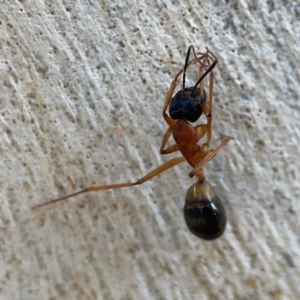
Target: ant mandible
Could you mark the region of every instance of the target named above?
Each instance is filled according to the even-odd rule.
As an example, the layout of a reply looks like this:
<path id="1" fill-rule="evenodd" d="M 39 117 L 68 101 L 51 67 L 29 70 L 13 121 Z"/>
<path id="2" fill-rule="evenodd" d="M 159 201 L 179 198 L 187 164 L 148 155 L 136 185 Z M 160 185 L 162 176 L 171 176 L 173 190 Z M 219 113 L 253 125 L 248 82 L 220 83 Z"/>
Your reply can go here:
<path id="1" fill-rule="evenodd" d="M 187 225 L 190 231 L 197 236 L 203 239 L 208 240 L 216 239 L 224 232 L 226 224 L 226 216 L 224 208 L 220 200 L 210 185 L 205 179 L 203 168 L 225 145 L 230 139 L 229 137 L 225 138 L 219 146 L 213 150 L 209 149 L 212 136 L 212 113 L 213 87 L 214 75 L 212 71 L 218 62 L 218 58 L 207 48 L 205 53 L 200 52 L 196 53 L 193 45 L 190 45 L 187 52 L 184 68 L 177 73 L 169 89 L 163 109 L 163 118 L 169 126 L 161 144 L 160 151 L 161 154 L 167 154 L 180 151 L 183 156 L 169 160 L 142 178 L 133 183 L 125 183 L 100 186 L 95 186 L 87 187 L 79 191 L 50 201 L 33 207 L 34 210 L 43 207 L 48 207 L 52 204 L 59 202 L 86 192 L 116 189 L 138 185 L 143 183 L 149 180 L 163 172 L 185 161 L 189 163 L 193 169 L 188 176 L 198 176 L 198 181 L 189 188 L 185 197 L 184 216 Z M 199 79 L 194 86 L 185 88 L 185 82 L 186 72 L 189 66 L 199 63 Z M 198 120 L 203 112 L 206 117 L 207 123 L 194 126 L 190 123 Z M 209 74 L 209 85 L 208 104 L 204 86 L 204 79 Z M 166 149 L 164 149 L 172 133 L 176 143 Z M 182 89 L 173 96 L 175 90 L 181 78 L 182 74 L 183 82 Z M 201 145 L 198 144 L 199 140 L 206 134 L 206 142 Z M 194 58 L 189 61 L 191 51 L 193 52 Z M 169 115 L 165 112 L 169 106 Z"/>

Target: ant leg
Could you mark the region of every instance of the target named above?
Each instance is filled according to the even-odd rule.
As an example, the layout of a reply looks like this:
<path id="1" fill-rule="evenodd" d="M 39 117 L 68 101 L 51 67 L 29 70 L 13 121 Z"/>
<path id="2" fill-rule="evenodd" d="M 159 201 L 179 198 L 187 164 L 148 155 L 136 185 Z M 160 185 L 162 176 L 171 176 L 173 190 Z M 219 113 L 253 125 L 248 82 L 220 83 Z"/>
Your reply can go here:
<path id="1" fill-rule="evenodd" d="M 7 229 L 2 228 L 2 232 L 7 233 L 14 231 L 20 230 L 24 226 L 26 226 L 32 223 L 38 219 L 54 206 L 56 203 L 61 202 L 67 199 L 87 192 L 104 190 L 115 189 L 126 187 L 129 187 L 141 184 L 147 181 L 165 171 L 179 164 L 184 161 L 185 161 L 185 157 L 178 157 L 170 160 L 166 162 L 145 176 L 134 183 L 115 184 L 113 185 L 101 186 L 87 187 L 80 191 L 52 200 L 42 204 L 36 205 L 30 209 L 34 210 L 41 208 L 43 208 L 42 210 L 29 220 L 21 224 L 21 226 L 11 228 Z"/>
<path id="2" fill-rule="evenodd" d="M 169 139 L 172 132 L 173 126 L 170 126 L 167 131 L 165 135 L 161 144 L 160 151 L 161 154 L 168 154 L 179 150 L 179 148 L 177 144 L 174 145 L 166 149 L 164 149 L 164 148 L 166 144 Z"/>
<path id="3" fill-rule="evenodd" d="M 200 84 L 200 104 L 203 112 L 206 114 L 206 103 L 205 105 L 206 95 L 204 89 L 204 80 L 201 80 L 199 86 Z M 202 78 L 203 74 L 203 67 L 200 67 L 199 70 L 199 77 Z"/>
<path id="4" fill-rule="evenodd" d="M 77 192 L 49 201 L 45 203 L 39 204 L 31 208 L 33 209 L 33 210 L 60 202 L 61 202 L 67 199 L 87 192 L 96 191 L 100 191 L 112 189 L 117 189 L 126 187 L 130 187 L 141 184 L 160 174 L 165 171 L 185 161 L 185 157 L 178 157 L 170 160 L 166 162 L 135 182 L 133 183 L 126 183 L 116 184 L 101 186 L 95 186 L 87 187 Z M 28 222 L 29 223 L 36 219 L 36 217 L 35 217 Z M 46 210 L 42 213 L 43 214 Z"/>
<path id="5" fill-rule="evenodd" d="M 228 137 L 223 140 L 223 141 L 215 150 L 211 150 L 205 155 L 203 159 L 201 159 L 198 163 L 193 169 L 190 173 L 189 176 L 192 177 L 198 172 L 202 170 L 202 169 L 209 161 L 213 159 L 216 155 L 231 139 L 232 138 Z"/>
<path id="6" fill-rule="evenodd" d="M 211 140 L 212 134 L 212 112 L 213 104 L 212 106 L 213 98 L 213 88 L 214 76 L 213 72 L 211 72 L 210 77 L 209 95 L 209 99 L 208 108 L 206 113 L 207 123 L 207 139 L 206 144 L 209 145 Z"/>
<path id="7" fill-rule="evenodd" d="M 208 146 L 210 145 L 212 134 L 212 113 L 213 91 L 213 87 L 214 75 L 212 71 L 210 74 L 210 78 L 209 93 L 208 106 L 203 99 L 205 99 L 204 88 L 204 83 L 202 80 L 200 83 L 200 95 L 201 99 L 200 104 L 203 111 L 205 115 L 207 120 L 207 124 L 205 124 L 206 128 L 207 136 L 207 140 L 205 144 Z M 199 72 L 200 76 L 203 76 L 203 70 L 201 67 Z"/>
<path id="8" fill-rule="evenodd" d="M 160 151 L 161 155 L 164 150 L 163 148 L 164 148 L 166 144 L 169 139 L 172 132 L 173 126 L 172 127 L 170 126 L 167 131 L 165 135 L 161 144 Z"/>
<path id="9" fill-rule="evenodd" d="M 161 154 L 169 154 L 174 152 L 179 151 L 179 147 L 178 144 L 175 144 L 166 149 L 161 149 Z"/>
<path id="10" fill-rule="evenodd" d="M 200 140 L 207 132 L 207 124 L 198 124 L 200 125 L 196 125 L 194 128 L 197 132 L 198 133 Z"/>
<path id="11" fill-rule="evenodd" d="M 166 110 L 170 103 L 175 89 L 178 84 L 180 79 L 180 75 L 182 74 L 184 70 L 180 70 L 176 75 L 172 82 L 168 92 L 166 98 L 163 109 L 163 115 L 165 119 L 165 114 L 167 117 Z"/>
<path id="12" fill-rule="evenodd" d="M 213 62 L 205 72 L 202 76 L 201 75 L 199 79 L 196 83 L 194 87 L 194 89 L 196 89 L 199 83 L 211 72 L 218 62 L 218 59 L 215 55 L 214 58 L 215 58 Z M 207 51 L 209 51 L 211 53 L 208 48 Z M 200 69 L 204 68 L 202 67 L 202 65 Z"/>
<path id="13" fill-rule="evenodd" d="M 213 58 L 213 62 L 216 62 L 217 64 L 218 60 L 217 56 L 210 51 L 208 47 L 205 47 L 207 51 L 207 53 L 211 55 Z"/>

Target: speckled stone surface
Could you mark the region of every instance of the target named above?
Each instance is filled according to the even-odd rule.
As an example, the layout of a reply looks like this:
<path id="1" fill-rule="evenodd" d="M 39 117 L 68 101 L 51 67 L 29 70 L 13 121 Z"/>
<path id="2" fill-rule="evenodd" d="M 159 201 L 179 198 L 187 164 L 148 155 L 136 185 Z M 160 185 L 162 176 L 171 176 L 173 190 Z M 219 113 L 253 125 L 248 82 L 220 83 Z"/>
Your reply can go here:
<path id="1" fill-rule="evenodd" d="M 300 134 L 300 70 L 300 6 L 298 1 L 162 1 L 67 1 L 5 1 L 0 6 L 0 127 L 0 185 L 1 189 L 0 222 L 3 232 L 0 236 L 0 299 L 184 299 L 300 299 L 300 161 L 299 156 Z M 222 200 L 227 212 L 228 224 L 223 237 L 211 242 L 203 241 L 192 235 L 185 225 L 182 210 L 185 192 L 196 181 L 188 177 L 191 168 L 185 163 L 138 187 L 120 190 L 86 194 L 56 205 L 39 219 L 26 226 L 21 224 L 35 216 L 30 207 L 88 186 L 134 181 L 169 159 L 159 154 L 159 146 L 167 128 L 161 116 L 164 99 L 175 74 L 182 68 L 187 48 L 191 44 L 203 52 L 206 45 L 220 58 L 215 73 L 212 147 L 216 147 L 224 135 L 235 137 L 205 168 L 206 177 Z M 197 78 L 196 69 L 188 74 L 190 84 Z M 18 230 L 7 230 L 21 225 Z"/>

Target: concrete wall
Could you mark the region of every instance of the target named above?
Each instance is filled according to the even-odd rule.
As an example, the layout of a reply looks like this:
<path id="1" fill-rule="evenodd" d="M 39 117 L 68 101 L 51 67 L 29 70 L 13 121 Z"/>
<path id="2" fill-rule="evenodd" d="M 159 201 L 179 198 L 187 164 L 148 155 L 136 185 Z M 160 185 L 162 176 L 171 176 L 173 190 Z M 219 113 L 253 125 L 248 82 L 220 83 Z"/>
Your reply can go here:
<path id="1" fill-rule="evenodd" d="M 0 71 L 1 81 L 0 120 L 0 165 L 1 206 L 0 210 L 1 238 L 0 299 L 291 299 L 300 298 L 299 276 L 300 256 L 299 146 L 300 142 L 299 99 L 300 6 L 298 1 L 113 1 L 67 1 L 5 1 L 0 8 Z M 224 135 L 235 137 L 205 168 L 207 178 L 225 205 L 228 221 L 226 232 L 220 239 L 210 242 L 201 241 L 188 231 L 182 215 L 183 200 L 187 189 L 194 181 L 187 176 L 191 169 L 185 162 L 139 187 L 82 195 L 55 206 L 35 222 L 21 226 L 36 214 L 29 209 L 35 205 L 90 185 L 102 185 L 136 180 L 168 159 L 159 155 L 160 144 L 167 128 L 161 116 L 165 96 L 174 76 L 183 66 L 187 48 L 191 43 L 200 51 L 207 46 L 221 59 L 215 70 L 213 137 L 212 147 L 216 147 Z M 196 69 L 188 75 L 191 84 L 196 81 Z"/>

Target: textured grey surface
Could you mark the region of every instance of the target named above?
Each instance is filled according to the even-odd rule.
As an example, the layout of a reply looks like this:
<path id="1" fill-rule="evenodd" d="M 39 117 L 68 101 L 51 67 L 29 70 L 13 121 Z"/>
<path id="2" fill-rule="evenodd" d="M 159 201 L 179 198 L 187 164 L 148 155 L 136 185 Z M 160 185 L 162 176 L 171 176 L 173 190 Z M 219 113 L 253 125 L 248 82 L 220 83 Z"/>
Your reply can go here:
<path id="1" fill-rule="evenodd" d="M 194 1 L 166 1 L 162 2 L 118 1 L 114 3 L 95 1 L 66 1 L 62 2 L 42 1 L 4 2 L 0 9 L 0 57 L 1 99 L 0 103 L 1 195 L 0 223 L 2 228 L 12 228 L 33 217 L 30 207 L 89 185 L 116 183 L 138 179 L 168 159 L 159 154 L 160 143 L 167 127 L 160 115 L 165 95 L 176 72 L 182 68 L 187 47 L 192 42 L 198 50 L 208 45 L 220 59 L 216 72 L 214 99 L 214 147 L 218 144 L 223 134 L 235 137 L 205 169 L 207 178 L 223 201 L 227 211 L 228 225 L 225 234 L 216 241 L 206 242 L 196 238 L 187 230 L 182 214 L 183 200 L 186 190 L 195 181 L 187 177 L 191 167 L 184 163 L 139 187 L 83 195 L 56 206 L 37 221 L 19 230 L 3 231 L 1 238 L 0 299 L 299 299 L 300 256 L 299 147 L 300 142 L 299 101 L 300 1 L 250 1 Z"/>

